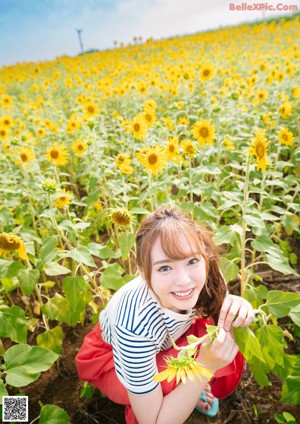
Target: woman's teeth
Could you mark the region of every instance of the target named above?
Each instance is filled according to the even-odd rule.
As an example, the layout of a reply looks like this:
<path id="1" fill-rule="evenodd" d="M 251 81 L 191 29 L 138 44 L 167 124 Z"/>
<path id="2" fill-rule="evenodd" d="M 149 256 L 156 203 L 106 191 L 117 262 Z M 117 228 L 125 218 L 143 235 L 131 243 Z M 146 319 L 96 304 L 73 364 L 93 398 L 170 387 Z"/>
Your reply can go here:
<path id="1" fill-rule="evenodd" d="M 185 292 L 174 292 L 175 295 L 179 297 L 184 297 L 190 295 L 192 293 L 193 289 L 190 290 Z"/>

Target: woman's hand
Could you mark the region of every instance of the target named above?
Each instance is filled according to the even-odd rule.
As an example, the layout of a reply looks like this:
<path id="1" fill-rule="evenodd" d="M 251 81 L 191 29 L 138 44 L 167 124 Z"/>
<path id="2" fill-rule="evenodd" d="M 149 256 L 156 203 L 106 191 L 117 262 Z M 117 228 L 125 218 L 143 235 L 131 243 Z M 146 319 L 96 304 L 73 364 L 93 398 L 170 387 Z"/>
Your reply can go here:
<path id="1" fill-rule="evenodd" d="M 234 359 L 238 352 L 238 347 L 231 332 L 227 332 L 222 328 L 221 328 L 216 339 L 212 343 L 207 346 L 205 345 L 201 345 L 200 350 L 198 357 L 199 362 L 207 368 L 214 372 L 221 368 L 222 368 L 231 363 Z"/>
<path id="2" fill-rule="evenodd" d="M 253 309 L 250 303 L 242 297 L 229 294 L 225 298 L 220 313 L 218 323 L 217 325 L 222 328 L 226 331 L 228 331 L 233 327 L 246 327 L 250 325 L 254 318 L 254 314 Z"/>

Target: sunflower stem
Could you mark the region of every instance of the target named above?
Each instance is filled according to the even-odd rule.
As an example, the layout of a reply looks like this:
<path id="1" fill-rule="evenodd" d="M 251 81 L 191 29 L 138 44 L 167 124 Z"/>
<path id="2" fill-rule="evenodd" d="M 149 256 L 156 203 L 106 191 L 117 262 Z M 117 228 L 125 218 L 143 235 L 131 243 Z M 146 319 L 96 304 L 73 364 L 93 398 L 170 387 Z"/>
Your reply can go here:
<path id="1" fill-rule="evenodd" d="M 241 280 L 241 296 L 243 296 L 245 292 L 246 286 L 246 237 L 247 225 L 245 220 L 247 213 L 247 209 L 249 194 L 249 190 L 250 168 L 250 156 L 248 154 L 246 164 L 246 170 L 244 186 L 244 195 L 242 213 L 242 223 L 241 246 L 241 268 L 240 272 Z"/>

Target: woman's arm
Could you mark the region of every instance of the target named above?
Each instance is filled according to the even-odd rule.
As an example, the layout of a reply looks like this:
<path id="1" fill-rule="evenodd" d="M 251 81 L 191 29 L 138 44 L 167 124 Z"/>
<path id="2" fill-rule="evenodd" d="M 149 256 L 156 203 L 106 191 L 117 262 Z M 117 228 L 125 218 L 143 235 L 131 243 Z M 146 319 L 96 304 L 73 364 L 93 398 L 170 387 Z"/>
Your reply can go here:
<path id="1" fill-rule="evenodd" d="M 229 331 L 231 327 L 240 327 L 238 326 L 246 327 L 250 325 L 254 318 L 253 308 L 249 302 L 245 299 L 239 296 L 228 294 L 225 298 L 220 313 L 218 321 L 218 326 L 225 329 L 225 331 Z"/>
<path id="2" fill-rule="evenodd" d="M 132 407 L 139 424 L 183 424 L 195 407 L 205 386 L 208 382 L 207 378 L 203 378 L 202 382 L 195 376 L 195 382 L 191 382 L 188 378 L 185 384 L 179 383 L 174 390 L 164 397 L 162 393 L 161 386 L 159 386 L 149 394 L 137 395 L 128 392 L 130 403 Z M 238 351 L 237 346 L 230 332 L 226 332 L 221 330 L 218 336 L 210 346 L 201 346 L 200 352 L 197 360 L 203 365 L 214 372 L 232 362 Z"/>

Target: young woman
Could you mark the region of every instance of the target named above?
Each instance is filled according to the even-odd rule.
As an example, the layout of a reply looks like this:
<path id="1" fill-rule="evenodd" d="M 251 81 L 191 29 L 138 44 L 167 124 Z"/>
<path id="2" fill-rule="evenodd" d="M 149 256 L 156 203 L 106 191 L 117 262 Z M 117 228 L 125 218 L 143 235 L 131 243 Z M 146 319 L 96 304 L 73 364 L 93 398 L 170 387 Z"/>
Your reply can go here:
<path id="1" fill-rule="evenodd" d="M 100 314 L 99 322 L 91 333 L 87 335 L 76 359 L 79 376 L 93 384 L 112 401 L 126 405 L 125 416 L 127 424 L 182 424 L 195 409 L 212 416 L 217 413 L 217 398 L 227 397 L 237 386 L 241 378 L 243 370 L 243 358 L 238 349 L 232 334 L 232 327 L 249 326 L 253 319 L 253 311 L 251 305 L 243 298 L 228 294 L 224 280 L 218 266 L 216 249 L 208 233 L 180 210 L 170 207 L 162 207 L 145 218 L 136 234 L 138 277 L 126 284 L 114 294 L 104 310 Z M 221 329 L 217 338 L 208 346 L 201 346 L 197 354 L 197 361 L 213 372 L 213 377 L 208 381 L 207 377 L 177 384 L 175 380 L 158 383 L 152 377 L 166 368 L 165 356 L 177 356 L 178 352 L 172 346 L 172 338 L 178 346 L 186 345 L 186 336 L 190 334 L 200 337 L 206 333 L 206 323 L 218 325 Z"/>

